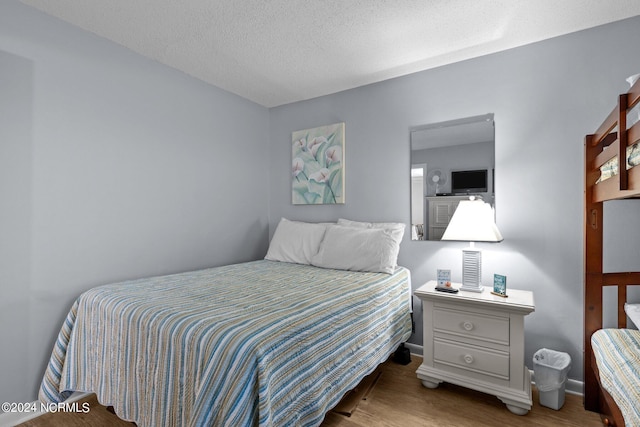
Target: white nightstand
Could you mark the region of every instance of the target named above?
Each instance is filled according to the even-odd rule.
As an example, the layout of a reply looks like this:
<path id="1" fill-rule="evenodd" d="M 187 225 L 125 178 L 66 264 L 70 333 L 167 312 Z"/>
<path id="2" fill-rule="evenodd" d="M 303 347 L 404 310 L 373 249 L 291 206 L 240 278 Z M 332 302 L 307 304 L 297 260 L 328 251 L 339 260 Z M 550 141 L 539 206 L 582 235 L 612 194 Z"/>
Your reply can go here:
<path id="1" fill-rule="evenodd" d="M 443 381 L 459 385 L 497 396 L 514 414 L 525 415 L 532 407 L 530 372 L 524 364 L 524 317 L 535 310 L 532 292 L 520 290 L 508 289 L 506 298 L 493 295 L 487 287 L 480 293 L 460 291 L 456 294 L 435 291 L 436 281 L 429 281 L 414 292 L 423 301 L 423 336 L 424 356 L 423 363 L 416 372 L 425 387 L 435 388 Z M 453 284 L 457 289 L 461 284 Z"/>

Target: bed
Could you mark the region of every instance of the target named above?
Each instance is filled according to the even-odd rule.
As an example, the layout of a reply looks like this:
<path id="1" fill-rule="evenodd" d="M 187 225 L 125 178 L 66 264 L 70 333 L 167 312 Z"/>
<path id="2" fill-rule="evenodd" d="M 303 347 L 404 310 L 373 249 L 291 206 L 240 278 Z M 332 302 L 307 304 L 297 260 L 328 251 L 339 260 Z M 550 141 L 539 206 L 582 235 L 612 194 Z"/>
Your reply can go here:
<path id="1" fill-rule="evenodd" d="M 287 221 L 289 229 L 284 239 L 280 222 L 264 260 L 102 286 L 85 291 L 74 303 L 59 334 L 41 386 L 39 398 L 45 402 L 63 402 L 73 391 L 94 392 L 103 405 L 112 406 L 118 416 L 142 426 L 319 426 L 327 412 L 410 336 L 412 328 L 410 313 L 410 272 L 396 265 L 380 266 L 380 255 L 391 251 L 388 262 L 395 265 L 398 237 L 384 228 L 384 242 L 373 249 L 377 265 L 369 271 L 353 263 L 364 262 L 351 255 L 348 269 L 315 265 L 332 263 L 329 251 L 341 251 L 332 247 L 331 236 L 361 234 L 373 228 L 310 224 Z M 293 237 L 290 230 L 302 224 L 302 228 L 315 230 Z M 380 232 L 366 232 L 367 236 L 354 239 L 360 243 L 373 236 L 380 237 Z M 374 263 L 368 253 L 364 263 Z"/>
<path id="2" fill-rule="evenodd" d="M 594 134 L 585 137 L 585 200 L 584 223 L 585 229 L 584 262 L 584 404 L 586 409 L 600 413 L 604 424 L 611 426 L 640 426 L 640 414 L 638 410 L 640 399 L 640 336 L 637 330 L 627 329 L 627 318 L 624 308 L 627 301 L 627 291 L 630 286 L 640 285 L 640 272 L 605 273 L 603 269 L 603 205 L 605 201 L 635 198 L 640 197 L 640 125 L 638 114 L 640 107 L 640 82 L 636 82 L 627 93 L 619 95 L 617 105 Z M 617 328 L 603 328 L 603 291 L 605 287 L 617 287 Z"/>

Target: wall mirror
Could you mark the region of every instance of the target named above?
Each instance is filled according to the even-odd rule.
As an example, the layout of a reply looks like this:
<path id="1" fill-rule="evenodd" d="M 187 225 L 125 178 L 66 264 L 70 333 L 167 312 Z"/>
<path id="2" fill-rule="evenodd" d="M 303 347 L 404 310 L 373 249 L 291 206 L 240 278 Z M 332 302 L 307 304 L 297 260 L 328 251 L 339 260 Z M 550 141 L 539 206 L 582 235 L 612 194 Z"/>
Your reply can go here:
<path id="1" fill-rule="evenodd" d="M 466 199 L 471 195 L 479 197 L 494 206 L 495 144 L 494 114 L 477 116 L 420 126 L 411 129 L 410 137 L 411 153 L 411 208 L 412 240 L 440 240 L 460 200 Z"/>

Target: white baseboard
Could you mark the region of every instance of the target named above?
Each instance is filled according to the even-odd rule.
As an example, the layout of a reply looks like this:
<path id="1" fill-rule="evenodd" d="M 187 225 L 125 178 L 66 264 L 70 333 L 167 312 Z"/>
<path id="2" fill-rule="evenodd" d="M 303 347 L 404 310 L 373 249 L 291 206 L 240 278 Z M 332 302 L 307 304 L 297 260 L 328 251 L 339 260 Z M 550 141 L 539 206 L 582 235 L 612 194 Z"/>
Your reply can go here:
<path id="1" fill-rule="evenodd" d="M 568 378 L 565 387 L 565 392 L 569 394 L 583 396 L 584 384 L 582 381 L 577 380 Z M 423 350 L 423 346 L 418 345 L 410 343 L 404 343 L 405 347 L 409 348 L 410 352 L 415 355 L 422 357 L 424 353 Z M 536 385 L 535 384 L 535 378 L 534 371 L 530 371 L 531 375 L 532 384 Z"/>
<path id="2" fill-rule="evenodd" d="M 0 427 L 12 427 L 40 416 L 46 413 L 39 410 L 31 412 L 6 412 L 0 413 Z M 72 403 L 85 397 L 91 393 L 79 392 L 75 392 L 64 402 Z M 40 405 L 39 401 L 29 402 L 29 406 L 33 408 L 39 408 Z"/>
<path id="3" fill-rule="evenodd" d="M 423 346 L 418 345 L 410 343 L 406 342 L 408 343 L 404 343 L 404 346 L 408 348 L 412 354 L 422 357 L 423 353 Z"/>

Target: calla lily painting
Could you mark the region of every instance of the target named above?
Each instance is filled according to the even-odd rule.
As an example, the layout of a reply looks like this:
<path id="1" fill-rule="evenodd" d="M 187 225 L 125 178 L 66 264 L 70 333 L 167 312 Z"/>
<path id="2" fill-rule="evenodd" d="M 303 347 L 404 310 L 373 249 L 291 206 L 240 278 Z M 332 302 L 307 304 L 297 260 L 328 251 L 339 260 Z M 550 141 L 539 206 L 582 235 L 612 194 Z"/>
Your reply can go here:
<path id="1" fill-rule="evenodd" d="M 292 201 L 293 205 L 322 204 L 345 204 L 344 189 L 344 122 L 310 129 L 292 132 Z"/>

